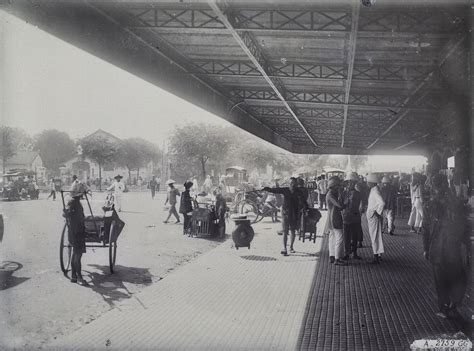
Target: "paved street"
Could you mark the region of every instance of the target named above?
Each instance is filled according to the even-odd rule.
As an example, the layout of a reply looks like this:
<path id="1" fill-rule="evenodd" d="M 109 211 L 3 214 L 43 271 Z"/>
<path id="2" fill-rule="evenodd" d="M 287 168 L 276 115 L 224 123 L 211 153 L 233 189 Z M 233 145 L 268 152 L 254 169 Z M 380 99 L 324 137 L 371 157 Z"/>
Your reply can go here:
<path id="1" fill-rule="evenodd" d="M 116 274 L 110 275 L 108 269 L 108 249 L 89 249 L 83 257 L 83 269 L 86 280 L 92 284 L 88 289 L 72 283 L 62 275 L 59 266 L 59 241 L 63 223 L 60 196 L 56 201 L 46 200 L 43 193 L 38 201 L 0 202 L 0 211 L 5 217 L 5 235 L 0 247 L 0 264 L 21 267 L 12 275 L 0 274 L 0 341 L 3 346 L 26 348 L 34 348 L 51 339 L 70 332 L 90 322 L 124 301 L 136 298 L 137 293 L 167 276 L 173 270 L 219 244 L 215 241 L 188 238 L 181 235 L 182 225 L 166 224 L 161 223 L 168 212 L 163 212 L 164 194 L 160 194 L 153 202 L 147 192 L 139 193 L 128 193 L 124 195 L 124 211 L 119 215 L 127 224 L 118 241 Z M 96 215 L 102 214 L 100 208 L 103 204 L 104 194 L 94 194 L 92 202 Z"/>
<path id="2" fill-rule="evenodd" d="M 8 228 L 15 228 L 17 235 L 8 230 L 2 246 L 2 261 L 13 261 L 24 265 L 4 285 L 0 293 L 2 318 L 1 339 L 4 347 L 87 350 L 96 349 L 119 350 L 296 350 L 404 350 L 417 338 L 437 337 L 458 332 L 473 333 L 468 324 L 462 325 L 436 317 L 436 300 L 429 263 L 422 258 L 421 236 L 409 233 L 404 220 L 397 221 L 397 236 L 385 236 L 386 252 L 382 265 L 374 266 L 367 264 L 372 254 L 367 238 L 359 253 L 364 259 L 347 267 L 328 265 L 327 238 L 320 233 L 327 215 L 325 211 L 320 223 L 316 243 L 296 241 L 296 253 L 286 257 L 280 255 L 281 237 L 275 234 L 279 226 L 268 219 L 253 226 L 256 233 L 251 249 L 235 249 L 231 240 L 220 242 L 182 237 L 180 225 L 163 225 L 163 198 L 152 202 L 148 194 L 134 194 L 126 195 L 123 217 L 128 226 L 120 238 L 117 273 L 111 276 L 108 272 L 106 252 L 89 250 L 85 258 L 84 270 L 91 286 L 87 288 L 72 284 L 61 275 L 58 266 L 58 229 L 61 225 L 60 203 L 42 200 L 34 202 L 2 203 Z M 41 223 L 21 219 L 31 211 L 44 213 Z M 468 291 L 462 313 L 468 318 L 473 311 L 467 308 L 472 291 Z M 94 199 L 94 206 L 101 206 L 99 196 Z"/>

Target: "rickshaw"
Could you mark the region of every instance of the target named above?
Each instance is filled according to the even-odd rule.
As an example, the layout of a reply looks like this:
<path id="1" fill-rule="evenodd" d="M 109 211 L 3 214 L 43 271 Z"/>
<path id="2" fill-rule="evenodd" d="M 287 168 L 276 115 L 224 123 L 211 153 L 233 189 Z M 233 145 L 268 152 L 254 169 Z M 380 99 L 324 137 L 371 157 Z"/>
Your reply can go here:
<path id="1" fill-rule="evenodd" d="M 115 268 L 117 252 L 117 241 L 118 237 L 122 231 L 125 224 L 119 217 L 114 208 L 113 201 L 113 197 L 109 194 L 107 197 L 105 206 L 102 208 L 104 212 L 104 216 L 94 216 L 88 197 L 87 191 L 83 196 L 86 201 L 90 214 L 84 219 L 86 248 L 108 248 L 110 273 L 113 274 Z M 65 223 L 61 233 L 60 244 L 60 265 L 62 272 L 66 275 L 70 268 L 72 253 L 72 247 L 68 240 L 67 231 L 70 222 L 65 215 Z M 60 190 L 64 213 L 66 213 L 66 206 L 64 194 L 71 192 Z"/>

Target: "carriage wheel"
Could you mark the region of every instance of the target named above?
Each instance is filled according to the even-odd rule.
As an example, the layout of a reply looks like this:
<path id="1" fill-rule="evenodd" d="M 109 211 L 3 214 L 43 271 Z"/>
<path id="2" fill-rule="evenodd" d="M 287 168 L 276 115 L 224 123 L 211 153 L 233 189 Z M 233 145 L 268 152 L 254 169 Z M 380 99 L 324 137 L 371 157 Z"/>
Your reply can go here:
<path id="1" fill-rule="evenodd" d="M 114 268 L 116 260 L 117 249 L 116 234 L 115 235 L 116 227 L 116 222 L 112 221 L 110 228 L 109 235 L 109 261 L 110 273 L 113 274 L 114 272 Z"/>
<path id="2" fill-rule="evenodd" d="M 67 228 L 67 224 L 65 224 L 62 231 L 60 245 L 60 264 L 62 272 L 66 275 L 69 270 L 71 261 L 72 251 L 72 247 L 69 242 L 70 241 L 66 238 Z"/>
<path id="3" fill-rule="evenodd" d="M 241 214 L 246 215 L 248 220 L 252 223 L 256 223 L 259 219 L 259 214 L 257 206 L 252 202 L 246 201 L 248 200 L 242 200 L 238 205 L 238 212 Z"/>

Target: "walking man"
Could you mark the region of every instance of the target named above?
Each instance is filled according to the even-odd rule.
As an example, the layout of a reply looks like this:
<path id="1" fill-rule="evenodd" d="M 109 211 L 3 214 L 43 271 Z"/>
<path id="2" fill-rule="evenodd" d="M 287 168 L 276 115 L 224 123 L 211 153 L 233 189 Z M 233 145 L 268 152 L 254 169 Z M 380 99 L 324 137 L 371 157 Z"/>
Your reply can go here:
<path id="1" fill-rule="evenodd" d="M 383 176 L 382 183 L 381 194 L 385 204 L 383 212 L 383 217 L 387 222 L 387 232 L 393 236 L 395 227 L 394 224 L 394 215 L 396 206 L 396 202 L 397 192 L 394 186 L 391 184 L 390 180 L 387 176 Z"/>
<path id="2" fill-rule="evenodd" d="M 323 209 L 327 209 L 326 198 L 326 196 L 328 188 L 328 182 L 325 178 L 325 175 L 323 174 L 321 175 L 321 179 L 322 180 L 318 181 L 317 185 L 319 196 L 320 209 L 323 210 Z"/>
<path id="3" fill-rule="evenodd" d="M 149 183 L 149 188 L 151 191 L 151 195 L 153 200 L 154 199 L 156 190 L 156 188 L 158 184 L 156 180 L 156 176 L 153 176 Z"/>
<path id="4" fill-rule="evenodd" d="M 113 191 L 114 193 L 114 207 L 117 212 L 121 212 L 122 206 L 122 195 L 125 189 L 125 184 L 120 180 L 124 177 L 118 175 L 114 177 L 115 181 L 111 185 L 111 186 L 107 188 L 107 191 Z"/>
<path id="5" fill-rule="evenodd" d="M 48 198 L 53 197 L 53 201 L 57 200 L 56 199 L 56 187 L 54 179 L 51 179 L 50 182 L 50 193 L 47 199 L 50 199 Z"/>
<path id="6" fill-rule="evenodd" d="M 344 209 L 343 212 L 343 226 L 345 255 L 343 259 L 348 260 L 351 254 L 353 259 L 362 259 L 357 254 L 358 241 L 362 235 L 361 218 L 360 208 L 361 206 L 361 194 L 354 188 L 359 179 L 356 173 L 352 172 L 347 176 L 348 185 L 347 190 L 344 191 L 343 198 Z"/>
<path id="7" fill-rule="evenodd" d="M 446 178 L 442 175 L 435 175 L 432 179 L 432 192 L 431 199 L 425 206 L 426 217 L 424 218 L 422 227 L 424 251 L 424 257 L 432 263 L 435 284 L 438 298 L 439 316 L 445 318 L 460 319 L 460 315 L 457 309 L 462 301 L 466 291 L 470 265 L 470 232 L 467 220 L 467 212 L 463 204 L 450 193 Z"/>
<path id="8" fill-rule="evenodd" d="M 347 265 L 347 262 L 343 261 L 344 242 L 343 231 L 343 223 L 342 212 L 343 206 L 340 189 L 340 180 L 338 176 L 334 176 L 329 179 L 328 185 L 329 191 L 327 194 L 327 199 L 328 214 L 327 225 L 329 232 L 329 248 L 330 262 L 336 265 L 341 266 Z"/>
<path id="9" fill-rule="evenodd" d="M 373 264 L 379 264 L 381 260 L 381 256 L 384 252 L 384 249 L 382 237 L 382 215 L 385 204 L 379 189 L 378 184 L 379 178 L 374 174 L 369 174 L 367 177 L 367 181 L 370 191 L 368 199 L 367 216 L 369 231 L 373 250 L 374 258 L 371 262 Z"/>
<path id="10" fill-rule="evenodd" d="M 291 177 L 289 187 L 278 187 L 274 188 L 266 187 L 262 190 L 275 194 L 279 194 L 283 195 L 282 217 L 283 239 L 283 245 L 284 247 L 280 254 L 287 255 L 288 234 L 291 233 L 290 244 L 290 252 L 294 254 L 294 243 L 296 236 L 296 230 L 298 229 L 299 221 L 299 217 L 301 216 L 301 212 L 306 209 L 306 201 L 303 194 L 299 188 L 297 188 L 297 180 L 295 177 Z"/>
<path id="11" fill-rule="evenodd" d="M 168 202 L 170 205 L 170 207 L 169 211 L 168 216 L 164 222 L 162 223 L 168 223 L 169 218 L 170 220 L 171 214 L 175 216 L 176 220 L 175 224 L 180 223 L 180 219 L 177 210 L 176 211 L 177 196 L 180 196 L 179 191 L 174 186 L 175 181 L 171 179 L 170 179 L 166 182 L 168 186 L 168 188 L 167 197 L 165 203 L 165 207 Z"/>

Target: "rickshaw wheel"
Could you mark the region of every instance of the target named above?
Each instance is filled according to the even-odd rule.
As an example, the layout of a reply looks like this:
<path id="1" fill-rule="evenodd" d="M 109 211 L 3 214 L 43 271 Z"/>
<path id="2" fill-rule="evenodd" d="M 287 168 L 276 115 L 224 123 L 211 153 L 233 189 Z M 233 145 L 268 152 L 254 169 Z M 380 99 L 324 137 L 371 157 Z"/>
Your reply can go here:
<path id="1" fill-rule="evenodd" d="M 252 223 L 256 223 L 259 219 L 259 212 L 257 206 L 253 203 L 249 201 L 245 200 L 242 200 L 238 205 L 238 211 L 239 213 L 247 216 L 247 220 L 248 218 Z"/>
<path id="2" fill-rule="evenodd" d="M 113 274 L 114 272 L 114 268 L 116 260 L 117 249 L 116 234 L 115 236 L 116 226 L 116 222 L 112 221 L 110 228 L 109 235 L 109 261 L 110 273 Z"/>
<path id="3" fill-rule="evenodd" d="M 71 261 L 72 251 L 72 247 L 69 243 L 68 239 L 66 238 L 67 228 L 67 224 L 65 224 L 62 231 L 60 245 L 60 264 L 62 272 L 66 275 L 69 270 Z M 67 240 L 67 244 L 66 246 L 66 242 Z"/>

